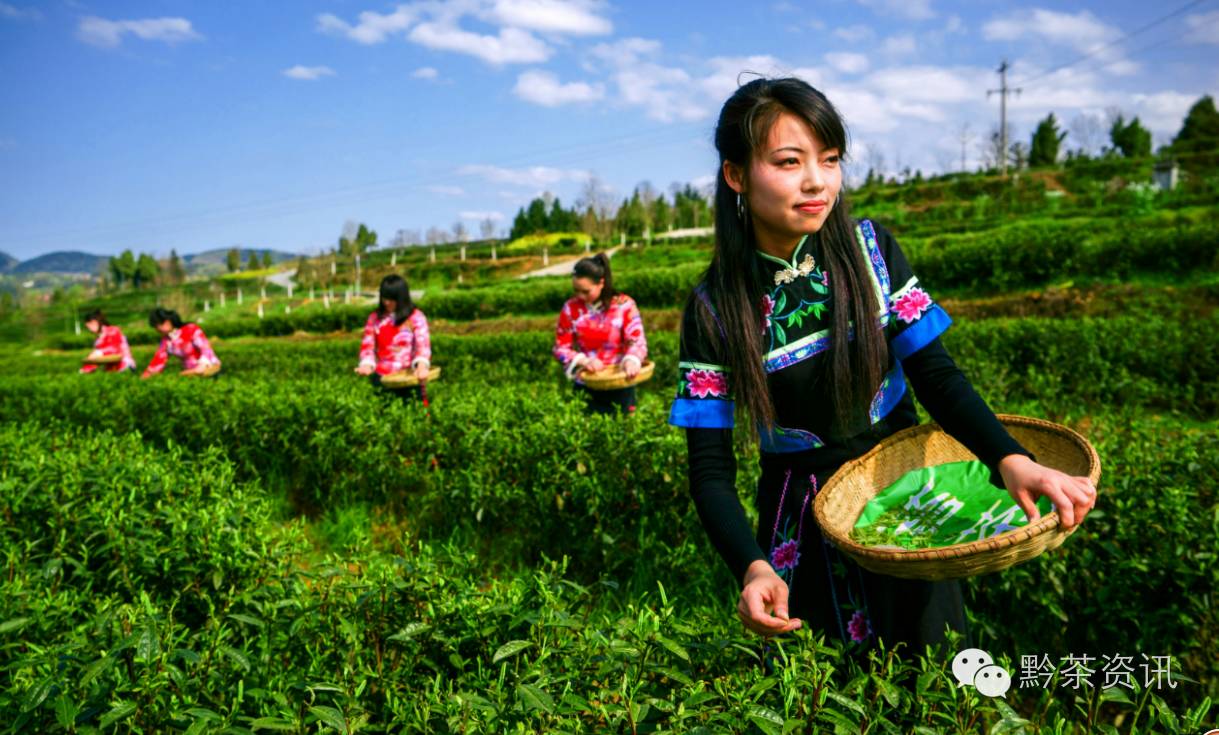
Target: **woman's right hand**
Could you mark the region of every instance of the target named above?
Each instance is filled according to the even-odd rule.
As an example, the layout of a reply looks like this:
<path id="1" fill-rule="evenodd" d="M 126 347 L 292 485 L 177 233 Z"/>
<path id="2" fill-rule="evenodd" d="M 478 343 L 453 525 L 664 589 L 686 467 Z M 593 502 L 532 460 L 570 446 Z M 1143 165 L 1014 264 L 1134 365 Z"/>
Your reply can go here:
<path id="1" fill-rule="evenodd" d="M 594 357 L 584 362 L 582 367 L 583 371 L 590 373 L 597 373 L 604 369 L 604 365 L 598 358 Z"/>
<path id="2" fill-rule="evenodd" d="M 372 366 L 366 365 L 361 365 L 356 367 L 354 371 L 358 374 L 362 376 L 366 376 L 371 375 L 374 369 Z"/>
<path id="3" fill-rule="evenodd" d="M 788 617 L 788 586 L 765 560 L 757 560 L 750 565 L 744 576 L 744 584 L 738 603 L 737 613 L 746 628 L 762 635 L 773 635 L 790 632 L 799 629 L 802 625 L 802 620 Z"/>

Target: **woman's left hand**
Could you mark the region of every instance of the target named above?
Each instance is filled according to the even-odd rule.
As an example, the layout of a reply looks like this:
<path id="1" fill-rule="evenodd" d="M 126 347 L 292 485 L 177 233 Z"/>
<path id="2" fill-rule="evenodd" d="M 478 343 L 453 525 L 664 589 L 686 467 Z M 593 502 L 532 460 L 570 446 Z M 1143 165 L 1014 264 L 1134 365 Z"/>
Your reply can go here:
<path id="1" fill-rule="evenodd" d="M 419 362 L 414 371 L 414 374 L 417 379 L 422 382 L 426 381 L 429 373 L 429 366 Z"/>
<path id="2" fill-rule="evenodd" d="M 640 373 L 640 363 L 633 359 L 626 359 L 622 363 L 623 372 L 628 379 L 633 379 Z"/>
<path id="3" fill-rule="evenodd" d="M 1039 519 L 1040 514 L 1035 504 L 1038 496 L 1045 496 L 1051 500 L 1059 516 L 1061 526 L 1068 530 L 1081 523 L 1096 503 L 1096 488 L 1088 477 L 1074 477 L 1057 470 L 1040 465 L 1026 456 L 1012 454 L 1000 461 L 999 469 L 1009 494 L 1027 515 L 1030 524 Z"/>

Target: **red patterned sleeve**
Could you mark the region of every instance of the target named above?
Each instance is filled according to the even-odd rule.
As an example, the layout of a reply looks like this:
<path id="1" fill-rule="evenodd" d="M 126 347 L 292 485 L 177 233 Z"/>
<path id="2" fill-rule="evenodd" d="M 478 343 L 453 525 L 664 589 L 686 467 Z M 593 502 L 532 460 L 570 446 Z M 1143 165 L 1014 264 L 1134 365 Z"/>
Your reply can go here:
<path id="1" fill-rule="evenodd" d="M 366 321 L 359 354 L 359 364 L 361 367 L 366 366 L 375 368 L 377 362 L 375 353 L 376 341 L 376 327 L 378 320 L 376 312 L 373 312 Z"/>
<path id="2" fill-rule="evenodd" d="M 622 344 L 624 355 L 628 357 L 634 357 L 642 363 L 646 358 L 648 353 L 646 340 L 640 311 L 634 301 L 628 297 L 624 297 L 623 334 Z"/>
<path id="3" fill-rule="evenodd" d="M 568 367 L 572 360 L 581 355 L 574 345 L 576 332 L 571 312 L 571 302 L 569 301 L 563 307 L 558 318 L 554 348 L 553 353 L 556 358 L 564 367 Z"/>
<path id="4" fill-rule="evenodd" d="M 168 356 L 168 340 L 164 338 L 161 341 L 157 351 L 143 373 L 144 376 L 154 375 L 162 372 L 166 364 Z"/>
<path id="5" fill-rule="evenodd" d="M 415 308 L 409 320 L 413 337 L 413 354 L 410 365 L 414 369 L 420 362 L 426 367 L 430 367 L 432 355 L 429 326 L 426 318 L 421 310 Z"/>

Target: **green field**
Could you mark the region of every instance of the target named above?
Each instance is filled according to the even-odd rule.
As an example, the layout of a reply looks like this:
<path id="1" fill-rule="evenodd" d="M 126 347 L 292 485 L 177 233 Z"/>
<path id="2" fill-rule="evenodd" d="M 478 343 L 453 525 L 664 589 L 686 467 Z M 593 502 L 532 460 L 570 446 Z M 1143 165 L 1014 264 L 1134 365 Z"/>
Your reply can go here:
<path id="1" fill-rule="evenodd" d="M 585 417 L 551 357 L 549 323 L 570 289 L 566 278 L 516 281 L 526 262 L 469 249 L 464 265 L 451 248 L 394 257 L 395 267 L 428 286 L 420 303 L 433 323 L 434 361 L 445 373 L 429 390 L 431 410 L 387 400 L 352 373 L 367 304 L 317 304 L 326 280 L 298 285 L 292 298 L 273 287 L 258 319 L 252 287 L 237 307 L 232 284 L 204 283 L 25 307 L 0 317 L 0 551 L 0 729 L 13 732 L 912 733 L 1201 733 L 1219 718 L 1219 496 L 1219 232 L 1215 179 L 1172 194 L 1129 193 L 1068 170 L 1051 182 L 1026 174 L 1015 184 L 981 176 L 858 191 L 854 211 L 893 228 L 921 279 L 957 319 L 944 343 L 995 410 L 1064 422 L 1092 440 L 1104 464 L 1097 508 L 1063 547 L 1024 565 L 964 583 L 974 640 L 1012 673 L 1012 689 L 1003 700 L 958 687 L 950 670 L 954 650 L 875 652 L 865 657 L 801 631 L 768 644 L 742 631 L 734 613 L 738 589 L 709 545 L 687 495 L 684 436 L 665 422 L 677 372 L 676 314 L 710 254 L 708 243 L 634 245 L 614 256 L 620 285 L 641 303 L 656 372 L 629 421 Z M 102 305 L 128 329 L 141 368 L 155 348 L 142 314 L 155 302 L 176 305 L 206 328 L 225 369 L 217 380 L 75 374 L 90 340 L 74 334 L 70 310 Z M 1095 686 L 1079 685 L 1062 665 L 1045 684 L 1020 687 L 1023 656 L 1091 657 Z M 1133 686 L 1101 686 L 1103 656 L 1132 656 Z M 742 447 L 738 493 L 751 514 L 756 454 Z M 1143 657 L 1171 656 L 1171 683 L 1144 680 Z M 369 284 L 390 260 L 374 253 L 363 263 Z"/>

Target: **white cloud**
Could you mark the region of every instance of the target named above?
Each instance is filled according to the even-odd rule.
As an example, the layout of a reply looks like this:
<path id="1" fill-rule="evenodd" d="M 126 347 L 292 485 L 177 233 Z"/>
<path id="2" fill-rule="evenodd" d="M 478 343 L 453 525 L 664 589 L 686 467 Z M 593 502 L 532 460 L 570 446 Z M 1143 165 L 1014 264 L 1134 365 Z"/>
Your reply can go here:
<path id="1" fill-rule="evenodd" d="M 899 17 L 912 20 L 925 20 L 935 17 L 935 13 L 931 8 L 931 0 L 857 0 L 862 4 L 887 17 Z"/>
<path id="2" fill-rule="evenodd" d="M 505 217 L 503 213 L 496 211 L 460 211 L 458 217 L 464 220 L 483 221 L 483 220 L 502 221 Z"/>
<path id="3" fill-rule="evenodd" d="M 869 64 L 868 57 L 864 54 L 845 52 L 832 52 L 825 54 L 826 61 L 833 67 L 842 72 L 850 74 L 857 74 L 867 70 Z"/>
<path id="4" fill-rule="evenodd" d="M 462 196 L 466 193 L 462 187 L 445 185 L 429 185 L 424 188 L 433 193 L 450 196 Z"/>
<path id="5" fill-rule="evenodd" d="M 566 34 L 583 36 L 609 34 L 613 29 L 612 23 L 594 12 L 595 4 L 576 0 L 496 0 L 486 16 L 490 21 L 503 26 L 532 30 L 544 33 Z"/>
<path id="6" fill-rule="evenodd" d="M 894 56 L 899 56 L 913 54 L 916 50 L 916 42 L 913 34 L 901 34 L 886 38 L 881 45 L 881 50 L 885 53 Z"/>
<path id="7" fill-rule="evenodd" d="M 472 164 L 459 167 L 457 174 L 480 177 L 490 182 L 534 188 L 543 188 L 564 181 L 582 181 L 587 179 L 589 175 L 588 171 L 564 169 L 541 166 L 513 169 L 483 164 Z"/>
<path id="8" fill-rule="evenodd" d="M 204 38 L 194 30 L 190 21 L 183 18 L 162 18 L 114 21 L 92 16 L 81 18 L 76 34 L 81 41 L 100 47 L 118 47 L 127 33 L 141 39 L 151 41 L 159 41 L 170 44 L 186 41 L 199 40 Z"/>
<path id="9" fill-rule="evenodd" d="M 356 24 L 350 24 L 334 15 L 329 13 L 318 15 L 317 26 L 320 31 L 344 36 L 361 44 L 370 45 L 383 42 L 392 35 L 405 32 L 417 18 L 417 13 L 411 6 L 399 5 L 393 13 L 384 14 L 368 11 L 360 12 Z"/>
<path id="10" fill-rule="evenodd" d="M 283 70 L 282 74 L 286 77 L 297 80 L 312 81 L 328 76 L 335 76 L 335 71 L 327 66 L 311 66 L 296 65 L 287 69 Z"/>
<path id="11" fill-rule="evenodd" d="M 1208 44 L 1219 44 L 1219 10 L 1203 14 L 1191 14 L 1185 18 L 1186 24 L 1189 29 L 1185 36 L 1186 42 Z"/>
<path id="12" fill-rule="evenodd" d="M 494 65 L 513 63 L 535 63 L 545 61 L 552 52 L 547 45 L 527 31 L 515 28 L 502 28 L 496 36 L 474 33 L 447 23 L 426 22 L 415 26 L 409 33 L 410 40 L 432 49 L 453 51 L 472 55 Z"/>
<path id="13" fill-rule="evenodd" d="M 857 43 L 871 38 L 875 35 L 871 27 L 859 24 L 835 29 L 834 34 L 835 36 L 851 43 Z"/>
<path id="14" fill-rule="evenodd" d="M 1151 131 L 1174 135 L 1179 132 L 1189 108 L 1195 103 L 1200 95 L 1193 95 L 1172 91 L 1164 91 L 1151 94 L 1134 94 L 1131 99 L 1134 105 L 1136 114 L 1140 115 L 1140 119 Z"/>
<path id="15" fill-rule="evenodd" d="M 543 106 L 554 107 L 566 104 L 595 101 L 603 98 L 605 93 L 604 85 L 579 82 L 561 83 L 555 74 L 541 70 L 530 70 L 521 74 L 513 91 L 520 98 Z"/>
<path id="16" fill-rule="evenodd" d="M 1086 10 L 1074 14 L 1058 12 L 1041 8 L 1036 8 L 1018 12 L 1003 18 L 996 18 L 983 25 L 983 38 L 993 41 L 1014 41 L 1035 38 L 1052 43 L 1071 47 L 1082 52 L 1089 51 L 1120 36 L 1121 32 L 1118 28 L 1104 23 Z"/>
<path id="17" fill-rule="evenodd" d="M 959 16 L 954 14 L 949 16 L 945 25 L 944 30 L 945 33 L 960 33 L 966 30 L 964 22 Z"/>
<path id="18" fill-rule="evenodd" d="M 434 80 L 438 78 L 439 74 L 438 70 L 432 67 L 425 66 L 417 69 L 411 74 L 412 78 L 428 80 Z"/>
<path id="19" fill-rule="evenodd" d="M 42 15 L 36 8 L 20 8 L 4 2 L 0 2 L 0 18 L 6 18 L 14 20 L 36 20 L 41 19 Z"/>
<path id="20" fill-rule="evenodd" d="M 653 57 L 660 51 L 661 45 L 658 41 L 636 37 L 630 37 L 607 43 L 601 43 L 594 46 L 589 52 L 592 57 L 611 66 L 627 65 L 637 63 L 644 57 Z"/>

